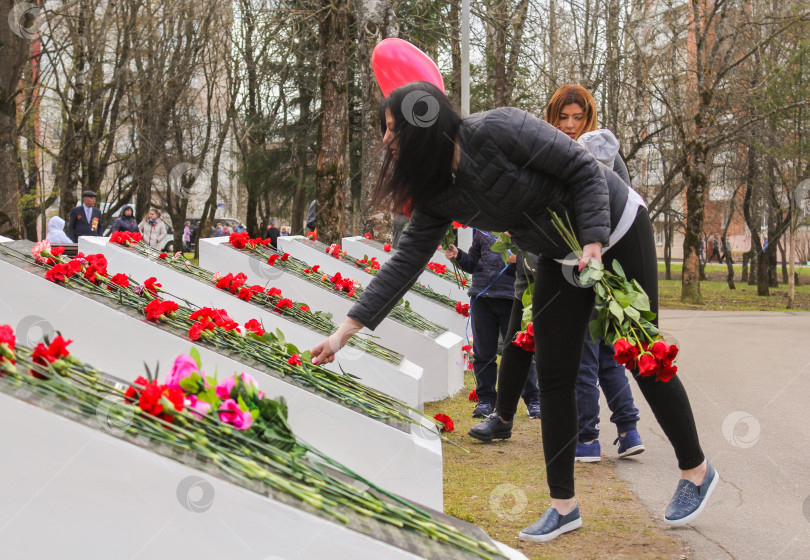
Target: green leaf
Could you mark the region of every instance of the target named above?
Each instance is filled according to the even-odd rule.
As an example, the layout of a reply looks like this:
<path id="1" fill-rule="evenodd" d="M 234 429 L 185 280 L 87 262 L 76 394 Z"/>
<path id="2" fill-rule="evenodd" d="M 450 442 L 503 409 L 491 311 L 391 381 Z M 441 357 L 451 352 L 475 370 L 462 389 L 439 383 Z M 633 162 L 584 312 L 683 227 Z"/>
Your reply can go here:
<path id="1" fill-rule="evenodd" d="M 606 291 L 603 285 L 599 282 L 597 282 L 594 286 L 595 291 L 598 298 L 602 298 L 600 299 L 603 300 L 606 298 Z"/>
<path id="2" fill-rule="evenodd" d="M 624 313 L 622 307 L 614 300 L 609 301 L 609 309 L 612 314 L 620 321 L 622 321 L 624 317 Z"/>
<path id="3" fill-rule="evenodd" d="M 526 289 L 523 294 L 522 297 L 522 304 L 524 308 L 532 305 L 532 296 L 531 291 L 530 289 Z"/>
<path id="4" fill-rule="evenodd" d="M 182 389 L 188 393 L 192 393 L 192 394 L 196 393 L 198 385 L 198 381 L 194 380 L 193 378 L 195 374 L 194 375 L 181 380 L 179 384 Z"/>
<path id="5" fill-rule="evenodd" d="M 201 360 L 199 352 L 197 348 L 196 347 L 192 347 L 189 353 L 189 356 L 196 362 L 198 370 L 201 369 Z"/>
<path id="6" fill-rule="evenodd" d="M 626 275 L 623 269 L 617 260 L 613 260 L 613 270 L 620 276 L 624 279 L 626 280 Z"/>
<path id="7" fill-rule="evenodd" d="M 529 322 L 532 322 L 532 310 L 531 306 L 523 309 L 521 324 L 521 330 L 525 330 Z"/>
<path id="8" fill-rule="evenodd" d="M 642 292 L 632 292 L 628 294 L 633 306 L 637 308 L 640 311 L 650 311 L 650 304 L 648 296 Z"/>
<path id="9" fill-rule="evenodd" d="M 490 250 L 494 252 L 501 253 L 505 252 L 507 250 L 507 246 L 503 243 L 500 241 L 496 241 L 490 248 Z"/>
<path id="10" fill-rule="evenodd" d="M 291 355 L 294 354 L 299 354 L 299 350 L 295 345 L 291 343 L 287 343 L 285 352 Z"/>
<path id="11" fill-rule="evenodd" d="M 285 344 L 286 339 L 285 339 L 284 335 L 280 329 L 276 329 L 275 331 L 275 335 L 279 346 L 283 347 Z"/>
<path id="12" fill-rule="evenodd" d="M 635 308 L 631 306 L 624 309 L 625 314 L 632 319 L 636 321 L 640 319 L 640 312 Z"/>
<path id="13" fill-rule="evenodd" d="M 631 301 L 630 297 L 623 292 L 619 291 L 613 291 L 613 295 L 616 300 L 621 306 L 622 308 L 626 308 L 631 305 Z"/>
<path id="14" fill-rule="evenodd" d="M 645 319 L 649 321 L 651 321 L 655 319 L 657 315 L 653 312 L 648 310 L 641 310 L 641 316 Z"/>

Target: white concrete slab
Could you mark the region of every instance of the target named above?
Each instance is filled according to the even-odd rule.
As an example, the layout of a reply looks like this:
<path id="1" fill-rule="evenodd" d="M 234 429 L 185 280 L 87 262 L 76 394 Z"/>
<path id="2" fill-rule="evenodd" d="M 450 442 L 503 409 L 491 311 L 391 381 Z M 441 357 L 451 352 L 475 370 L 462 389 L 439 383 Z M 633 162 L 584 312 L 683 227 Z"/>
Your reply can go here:
<path id="1" fill-rule="evenodd" d="M 4 278 L 0 304 L 0 323 L 10 324 L 16 331 L 18 340 L 30 346 L 38 343 L 44 332 L 59 331 L 74 342 L 70 348 L 72 353 L 99 369 L 110 371 L 127 380 L 133 380 L 144 372 L 144 362 L 154 371 L 156 363 L 161 364 L 161 375 L 165 375 L 178 354 L 187 353 L 196 346 L 206 371 L 224 376 L 243 371 L 255 376 L 261 390 L 272 396 L 284 396 L 288 402 L 290 423 L 295 433 L 302 439 L 380 486 L 416 502 L 441 510 L 443 501 L 441 443 L 435 430 L 425 419 L 422 426 L 411 426 L 405 431 L 379 421 L 219 353 L 215 350 L 195 343 L 87 297 L 76 291 L 51 283 L 38 274 L 0 260 L 0 277 Z"/>
<path id="2" fill-rule="evenodd" d="M 279 239 L 279 249 L 289 253 L 312 265 L 317 264 L 321 266 L 322 271 L 332 275 L 338 272 L 345 277 L 349 277 L 365 286 L 373 279 L 373 275 L 366 273 L 352 263 L 343 262 L 313 246 L 302 236 L 287 236 Z M 405 298 L 410 304 L 412 309 L 426 318 L 445 327 L 452 332 L 464 338 L 467 325 L 467 319 L 455 311 L 455 309 L 430 299 L 411 290 L 405 294 Z M 469 303 L 466 299 L 461 303 Z"/>
<path id="3" fill-rule="evenodd" d="M 180 296 L 201 307 L 207 306 L 226 309 L 230 317 L 240 323 L 256 318 L 264 325 L 265 330 L 280 329 L 286 339 L 302 350 L 311 348 L 323 340 L 326 335 L 287 318 L 262 306 L 241 300 L 232 294 L 200 281 L 195 277 L 144 257 L 132 250 L 109 242 L 109 238 L 87 237 L 80 238 L 78 249 L 86 254 L 101 253 L 107 257 L 110 271 L 125 273 L 140 282 L 150 277 L 156 277 L 166 291 Z M 421 410 L 424 402 L 422 386 L 422 368 L 406 359 L 399 364 L 393 364 L 348 345 L 336 355 L 339 359 L 326 367 L 339 373 L 341 365 L 346 371 L 358 376 L 363 383 Z M 227 271 L 235 274 L 240 270 Z"/>
<path id="4" fill-rule="evenodd" d="M 418 282 L 430 288 L 437 293 L 447 296 L 463 303 L 468 303 L 467 287 L 461 287 L 456 283 L 450 280 L 444 278 L 426 269 L 418 278 Z M 369 241 L 362 236 L 342 238 L 342 248 L 347 251 L 350 256 L 361 259 L 366 255 L 371 258 L 376 256 L 369 253 L 368 249 L 370 245 Z M 452 271 L 452 267 L 448 266 L 448 270 Z M 378 257 L 378 262 L 382 263 Z"/>
<path id="5" fill-rule="evenodd" d="M 4 243 L 13 241 L 13 240 L 4 236 L 0 236 L 0 243 Z"/>
<path id="6" fill-rule="evenodd" d="M 0 479 L 7 482 L 0 491 L 0 534 L 4 559 L 36 558 L 83 559 L 136 558 L 234 558 L 264 560 L 331 558 L 410 560 L 421 557 L 366 535 L 347 529 L 343 525 L 271 499 L 76 422 L 0 393 L 0 422 L 13 428 L 0 431 L 0 449 L 9 450 L 0 462 Z"/>
<path id="7" fill-rule="evenodd" d="M 423 394 L 426 402 L 440 400 L 457 393 L 464 386 L 464 367 L 461 348 L 465 343 L 462 337 L 447 331 L 434 338 L 427 333 L 411 328 L 387 317 L 373 332 L 365 329 L 361 332 L 375 336 L 378 343 L 399 353 L 423 368 Z M 277 266 L 270 266 L 244 251 L 233 249 L 228 243 L 227 237 L 200 239 L 200 265 L 206 269 L 223 272 L 240 271 L 247 275 L 250 283 L 267 284 L 277 287 L 289 297 L 309 302 L 312 308 L 333 313 L 333 320 L 339 324 L 344 320 L 353 303 L 348 299 L 335 291 L 307 281 Z"/>

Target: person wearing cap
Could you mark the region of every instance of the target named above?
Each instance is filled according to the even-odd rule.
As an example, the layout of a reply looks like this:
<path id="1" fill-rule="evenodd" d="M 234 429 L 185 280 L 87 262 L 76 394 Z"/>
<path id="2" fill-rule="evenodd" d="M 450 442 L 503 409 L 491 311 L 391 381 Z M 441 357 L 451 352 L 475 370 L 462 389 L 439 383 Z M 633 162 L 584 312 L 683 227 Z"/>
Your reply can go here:
<path id="1" fill-rule="evenodd" d="M 277 248 L 277 240 L 280 234 L 280 230 L 276 225 L 275 220 L 271 218 L 268 223 L 268 224 L 264 238 L 266 239 L 270 239 L 271 246 L 274 248 Z"/>
<path id="2" fill-rule="evenodd" d="M 76 207 L 71 210 L 68 222 L 68 237 L 76 244 L 80 236 L 99 236 L 103 230 L 101 222 L 101 213 L 99 209 L 95 207 L 96 197 L 96 192 L 89 190 L 82 191 L 82 204 Z"/>

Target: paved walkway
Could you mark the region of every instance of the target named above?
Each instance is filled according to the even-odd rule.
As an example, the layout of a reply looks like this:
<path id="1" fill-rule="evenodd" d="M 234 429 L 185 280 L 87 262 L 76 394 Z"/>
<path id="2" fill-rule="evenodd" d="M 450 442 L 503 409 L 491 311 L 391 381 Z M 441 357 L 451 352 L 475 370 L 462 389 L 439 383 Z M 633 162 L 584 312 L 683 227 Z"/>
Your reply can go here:
<path id="1" fill-rule="evenodd" d="M 662 312 L 661 329 L 679 342 L 681 353 L 678 359 L 679 373 L 689 393 L 704 451 L 720 473 L 721 480 L 704 512 L 693 524 L 673 530 L 691 547 L 695 560 L 810 560 L 810 313 L 724 312 L 673 310 Z M 638 429 L 648 450 L 634 459 L 616 460 L 617 470 L 656 518 L 660 521 L 679 477 L 674 454 L 634 383 L 630 382 L 642 417 Z M 606 407 L 602 409 L 602 440 L 604 455 L 616 457 L 611 444 L 615 436 Z"/>

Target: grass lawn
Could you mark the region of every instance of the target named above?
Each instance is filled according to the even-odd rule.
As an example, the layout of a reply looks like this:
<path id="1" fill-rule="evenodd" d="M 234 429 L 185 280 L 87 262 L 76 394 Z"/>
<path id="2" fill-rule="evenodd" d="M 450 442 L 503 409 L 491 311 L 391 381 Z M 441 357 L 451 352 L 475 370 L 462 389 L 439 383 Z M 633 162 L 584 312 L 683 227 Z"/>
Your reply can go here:
<path id="1" fill-rule="evenodd" d="M 659 262 L 659 297 L 662 308 L 721 310 L 732 310 L 749 311 L 753 310 L 770 311 L 785 311 L 788 297 L 788 285 L 780 283 L 777 288 L 770 288 L 770 295 L 766 297 L 757 295 L 757 287 L 740 282 L 741 269 L 740 265 L 735 265 L 735 290 L 730 290 L 726 281 L 727 270 L 725 265 L 707 265 L 706 270 L 707 281 L 701 281 L 701 293 L 704 299 L 705 305 L 701 306 L 682 304 L 680 300 L 682 264 L 674 262 L 671 269 L 673 280 L 665 280 L 664 264 Z M 810 267 L 797 267 L 799 282 L 795 289 L 795 311 L 810 311 Z M 779 272 L 781 278 L 781 268 Z"/>
<path id="2" fill-rule="evenodd" d="M 444 443 L 445 512 L 480 526 L 493 538 L 518 549 L 530 559 L 681 559 L 689 557 L 686 548 L 667 530 L 658 526 L 616 473 L 612 463 L 615 458 L 615 448 L 603 447 L 603 462 L 576 465 L 577 495 L 583 515 L 583 528 L 546 543 L 523 543 L 516 538 L 520 530 L 537 520 L 550 503 L 542 454 L 541 421 L 529 419 L 521 401 L 511 439 L 483 444 L 467 436 L 467 431 L 478 421 L 470 417 L 475 404 L 468 401 L 468 393 L 474 386 L 473 375 L 468 373 L 466 383 L 468 388 L 455 397 L 426 405 L 424 410 L 431 416 L 441 412 L 448 415 L 455 421 L 455 431 L 447 436 L 470 452 L 466 452 Z"/>

